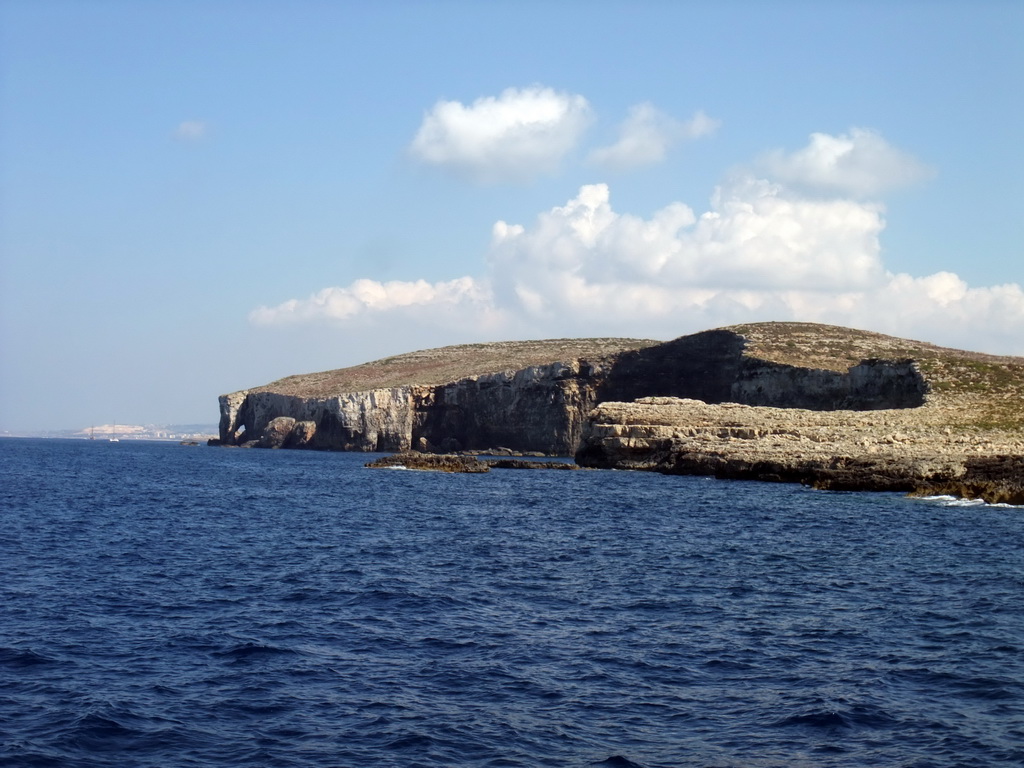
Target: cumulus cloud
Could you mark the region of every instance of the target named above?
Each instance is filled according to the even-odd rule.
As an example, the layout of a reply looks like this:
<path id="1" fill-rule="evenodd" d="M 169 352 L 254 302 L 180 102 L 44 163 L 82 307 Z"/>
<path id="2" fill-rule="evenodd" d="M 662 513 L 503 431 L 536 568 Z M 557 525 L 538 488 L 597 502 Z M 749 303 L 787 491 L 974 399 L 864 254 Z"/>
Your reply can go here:
<path id="1" fill-rule="evenodd" d="M 481 275 L 442 283 L 356 281 L 345 288 L 329 288 L 309 298 L 254 311 L 252 321 L 261 323 L 332 321 L 339 324 L 396 317 L 446 329 L 443 343 L 514 337 L 593 335 L 630 335 L 665 339 L 702 329 L 755 320 L 797 320 L 835 323 L 983 351 L 1024 353 L 1018 330 L 1024 326 L 1024 292 L 1016 283 L 974 288 L 949 271 L 922 276 L 891 273 L 882 261 L 880 239 L 885 227 L 884 206 L 853 193 L 880 190 L 880 180 L 856 174 L 846 177 L 847 196 L 812 194 L 782 180 L 750 172 L 736 174 L 714 191 L 706 211 L 699 213 L 681 202 L 672 202 L 646 218 L 615 210 L 607 184 L 583 185 L 572 199 L 541 213 L 528 224 L 496 221 Z M 812 157 L 821 146 L 847 141 L 843 137 L 812 138 L 809 146 L 792 157 Z M 880 137 L 867 143 L 888 147 Z"/>
<path id="2" fill-rule="evenodd" d="M 769 152 L 761 158 L 760 167 L 775 179 L 794 188 L 863 198 L 876 196 L 890 189 L 909 185 L 930 177 L 932 170 L 912 156 L 892 146 L 878 132 L 854 127 L 849 133 L 836 136 L 820 133 L 811 134 L 809 145 L 795 152 L 787 154 L 780 150 Z"/>
<path id="3" fill-rule="evenodd" d="M 827 294 L 870 289 L 883 283 L 886 274 L 880 260 L 878 236 L 884 225 L 878 206 L 840 200 L 789 199 L 780 186 L 756 179 L 744 179 L 742 183 L 716 191 L 711 210 L 698 216 L 687 206 L 676 202 L 654 213 L 650 220 L 612 210 L 608 186 L 603 184 L 584 186 L 576 198 L 541 215 L 531 229 L 501 222 L 495 226 L 490 258 L 491 272 L 498 296 L 523 316 L 564 317 L 591 322 L 629 315 L 655 317 L 698 312 L 711 301 L 727 301 L 752 309 L 761 306 L 761 296 L 784 302 L 787 292 Z"/>
<path id="4" fill-rule="evenodd" d="M 587 159 L 591 164 L 615 170 L 625 170 L 661 162 L 671 147 L 684 140 L 697 138 L 713 133 L 720 123 L 699 110 L 689 121 L 678 121 L 646 102 L 631 107 L 627 118 L 620 127 L 618 140 L 615 144 L 592 151 Z"/>
<path id="5" fill-rule="evenodd" d="M 174 131 L 174 137 L 183 141 L 196 141 L 205 137 L 208 131 L 207 125 L 204 121 L 196 120 L 188 120 L 180 123 Z"/>
<path id="6" fill-rule="evenodd" d="M 555 171 L 566 154 L 574 149 L 591 120 L 591 109 L 585 97 L 560 92 L 540 86 L 506 89 L 500 96 L 479 98 L 468 106 L 456 101 L 440 101 L 426 114 L 410 148 L 411 154 L 421 162 L 449 170 L 458 175 L 479 182 L 490 183 L 509 180 L 525 180 Z"/>

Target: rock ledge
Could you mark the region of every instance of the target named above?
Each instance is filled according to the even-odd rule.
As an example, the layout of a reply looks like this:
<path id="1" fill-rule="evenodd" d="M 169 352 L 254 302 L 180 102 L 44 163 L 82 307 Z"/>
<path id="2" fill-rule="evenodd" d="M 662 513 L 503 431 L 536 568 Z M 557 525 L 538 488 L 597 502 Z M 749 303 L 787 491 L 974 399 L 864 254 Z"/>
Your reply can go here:
<path id="1" fill-rule="evenodd" d="M 920 495 L 948 494 L 995 503 L 1024 504 L 1024 437 L 1017 431 L 954 429 L 944 426 L 943 409 L 937 406 L 871 411 L 816 411 L 748 406 L 730 403 L 713 405 L 690 399 L 643 398 L 631 403 L 603 403 L 591 413 L 576 460 L 584 466 L 779 482 L 797 482 L 823 489 L 913 492 Z"/>

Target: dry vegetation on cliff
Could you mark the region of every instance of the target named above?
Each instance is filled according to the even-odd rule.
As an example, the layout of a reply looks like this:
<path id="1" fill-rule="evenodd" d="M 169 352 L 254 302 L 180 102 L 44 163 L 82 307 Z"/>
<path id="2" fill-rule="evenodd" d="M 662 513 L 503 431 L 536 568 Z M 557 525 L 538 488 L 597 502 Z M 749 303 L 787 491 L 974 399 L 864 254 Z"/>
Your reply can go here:
<path id="1" fill-rule="evenodd" d="M 609 338 L 590 338 L 500 342 L 460 345 L 412 352 L 337 370 L 291 376 L 249 391 L 271 391 L 282 394 L 308 398 L 327 397 L 346 392 L 354 392 L 408 385 L 438 385 L 479 375 L 519 369 L 575 359 L 597 359 L 623 351 L 651 346 L 660 342 L 650 340 Z"/>

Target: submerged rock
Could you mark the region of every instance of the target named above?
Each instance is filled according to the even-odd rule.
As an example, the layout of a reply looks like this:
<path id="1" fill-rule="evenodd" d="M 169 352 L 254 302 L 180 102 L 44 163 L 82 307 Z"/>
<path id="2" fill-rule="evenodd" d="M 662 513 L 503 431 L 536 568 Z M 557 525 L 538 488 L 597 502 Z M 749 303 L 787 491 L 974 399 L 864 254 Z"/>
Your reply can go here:
<path id="1" fill-rule="evenodd" d="M 581 470 L 579 465 L 562 461 L 533 461 L 513 458 L 485 459 L 459 454 L 435 454 L 415 452 L 403 452 L 398 454 L 382 457 L 366 464 L 370 468 L 399 468 L 448 472 L 466 472 L 475 473 L 486 472 L 492 469 L 569 470 Z"/>

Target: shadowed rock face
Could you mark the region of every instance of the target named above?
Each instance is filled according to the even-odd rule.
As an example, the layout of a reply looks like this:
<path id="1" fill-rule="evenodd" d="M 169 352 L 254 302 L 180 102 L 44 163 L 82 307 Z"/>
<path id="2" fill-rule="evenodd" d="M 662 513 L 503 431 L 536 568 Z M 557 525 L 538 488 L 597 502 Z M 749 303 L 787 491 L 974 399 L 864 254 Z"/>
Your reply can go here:
<path id="1" fill-rule="evenodd" d="M 601 380 L 602 364 L 573 361 L 477 377 L 437 387 L 430 398 L 417 403 L 412 446 L 429 450 L 478 450 L 501 446 L 517 451 L 531 451 L 554 455 L 570 455 L 580 437 L 585 416 L 595 404 L 595 384 Z"/>
<path id="2" fill-rule="evenodd" d="M 745 353 L 747 339 L 735 331 L 726 329 L 703 332 L 664 343 L 640 347 L 623 339 L 623 349 L 508 370 L 467 376 L 444 383 L 416 383 L 307 397 L 300 394 L 275 392 L 273 386 L 221 396 L 221 443 L 361 451 L 402 451 L 412 449 L 435 451 L 478 450 L 499 447 L 557 455 L 572 455 L 580 443 L 588 414 L 600 403 L 655 396 L 689 398 L 711 403 L 732 402 L 809 410 L 907 408 L 922 405 L 929 387 L 912 360 L 866 360 L 845 372 L 797 366 L 755 358 Z M 292 439 L 280 417 L 292 419 L 303 428 L 302 439 Z"/>
<path id="3" fill-rule="evenodd" d="M 650 396 L 682 397 L 711 402 L 723 402 L 730 398 L 732 385 L 740 379 L 744 365 L 745 339 L 732 331 L 713 330 L 684 337 L 648 348 L 625 352 L 616 359 L 607 377 L 598 388 L 598 401 L 627 401 Z"/>
<path id="4" fill-rule="evenodd" d="M 597 401 L 628 401 L 651 396 L 687 398 L 710 403 L 734 402 L 751 405 L 818 410 L 869 410 L 918 407 L 924 403 L 928 386 L 913 360 L 866 360 L 844 372 L 787 365 L 750 357 L 745 354 L 746 340 L 735 332 L 715 329 L 648 348 L 623 353 L 616 360 L 607 379 L 598 389 Z"/>

